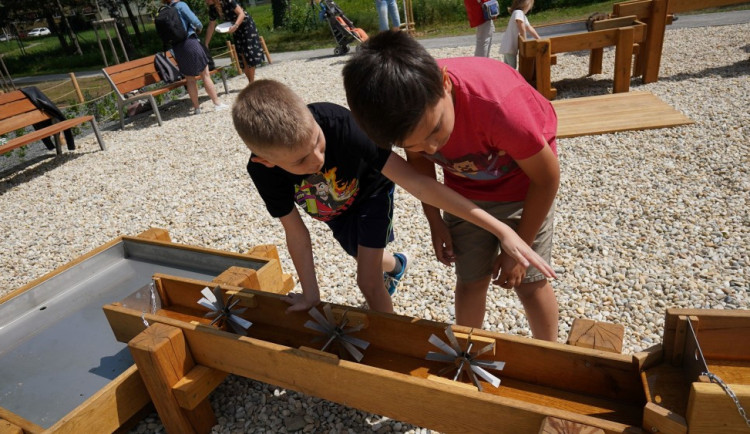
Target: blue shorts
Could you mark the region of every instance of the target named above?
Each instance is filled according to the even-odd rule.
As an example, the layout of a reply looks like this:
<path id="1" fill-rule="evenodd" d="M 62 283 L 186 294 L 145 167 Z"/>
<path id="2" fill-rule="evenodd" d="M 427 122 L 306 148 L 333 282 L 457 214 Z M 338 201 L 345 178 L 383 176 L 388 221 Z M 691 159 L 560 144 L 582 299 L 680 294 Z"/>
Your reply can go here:
<path id="1" fill-rule="evenodd" d="M 388 243 L 394 240 L 392 221 L 393 217 L 393 201 L 394 185 L 381 189 L 359 203 L 353 208 L 332 220 L 326 223 L 331 229 L 335 238 L 350 256 L 357 258 L 358 246 L 372 248 L 385 248 Z"/>

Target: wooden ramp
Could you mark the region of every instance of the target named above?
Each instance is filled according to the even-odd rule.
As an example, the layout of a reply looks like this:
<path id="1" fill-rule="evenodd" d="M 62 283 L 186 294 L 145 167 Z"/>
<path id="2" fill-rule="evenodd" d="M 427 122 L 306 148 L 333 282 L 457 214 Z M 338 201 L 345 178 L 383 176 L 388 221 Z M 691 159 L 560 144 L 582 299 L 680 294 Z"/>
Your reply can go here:
<path id="1" fill-rule="evenodd" d="M 558 117 L 558 138 L 563 138 L 610 133 L 620 131 L 650 129 L 670 127 L 695 123 L 695 122 L 670 106 L 651 93 L 640 91 L 552 101 Z"/>

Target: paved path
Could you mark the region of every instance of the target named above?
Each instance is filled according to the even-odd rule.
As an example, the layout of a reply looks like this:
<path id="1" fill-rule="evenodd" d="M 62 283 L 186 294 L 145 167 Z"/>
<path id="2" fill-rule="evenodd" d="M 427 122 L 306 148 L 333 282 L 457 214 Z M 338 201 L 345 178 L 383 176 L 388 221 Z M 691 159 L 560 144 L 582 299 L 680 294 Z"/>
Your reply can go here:
<path id="1" fill-rule="evenodd" d="M 750 22 L 750 10 L 732 11 L 706 14 L 678 15 L 672 25 L 668 26 L 667 30 L 679 28 L 697 27 L 740 24 Z M 271 53 L 271 58 L 274 63 L 292 60 L 298 60 L 328 57 L 333 57 L 333 47 L 329 48 L 291 52 Z M 445 48 L 471 45 L 475 44 L 475 34 L 459 36 L 421 39 L 420 41 L 427 49 L 438 48 Z M 50 75 L 42 75 L 14 78 L 16 85 L 26 85 L 34 83 L 69 79 L 67 74 L 54 74 Z M 75 73 L 77 78 L 83 78 L 101 76 L 101 71 L 84 71 Z M 229 58 L 216 58 L 217 65 L 224 66 L 229 64 Z M 494 38 L 499 38 L 499 35 Z"/>

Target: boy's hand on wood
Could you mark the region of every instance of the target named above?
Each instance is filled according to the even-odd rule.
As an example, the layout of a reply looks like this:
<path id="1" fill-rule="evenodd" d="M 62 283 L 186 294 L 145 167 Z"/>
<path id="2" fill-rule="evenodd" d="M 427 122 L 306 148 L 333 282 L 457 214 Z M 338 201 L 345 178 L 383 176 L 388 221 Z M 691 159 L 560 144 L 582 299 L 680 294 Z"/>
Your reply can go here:
<path id="1" fill-rule="evenodd" d="M 441 222 L 431 227 L 431 232 L 434 250 L 438 261 L 449 266 L 455 262 L 455 256 L 452 245 L 452 239 L 449 231 L 447 227 L 444 223 Z"/>
<path id="2" fill-rule="evenodd" d="M 303 294 L 299 293 L 290 293 L 283 299 L 291 306 L 286 309 L 286 314 L 293 312 L 303 311 L 307 311 L 320 303 L 320 299 L 314 300 L 307 300 Z"/>

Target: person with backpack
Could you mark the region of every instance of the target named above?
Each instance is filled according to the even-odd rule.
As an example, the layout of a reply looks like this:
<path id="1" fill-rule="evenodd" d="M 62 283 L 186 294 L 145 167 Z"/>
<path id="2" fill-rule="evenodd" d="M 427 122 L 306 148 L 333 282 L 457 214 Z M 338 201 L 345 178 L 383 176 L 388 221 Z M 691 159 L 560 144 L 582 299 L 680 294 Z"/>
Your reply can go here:
<path id="1" fill-rule="evenodd" d="M 187 4 L 179 0 L 161 0 L 164 5 L 160 10 L 155 23 L 157 32 L 166 46 L 171 46 L 180 71 L 186 78 L 186 85 L 193 107 L 193 114 L 199 115 L 201 111 L 198 98 L 197 77 L 203 80 L 206 92 L 212 101 L 216 111 L 228 109 L 228 105 L 223 103 L 219 100 L 209 72 L 208 65 L 209 59 L 197 36 L 197 32 L 201 32 L 203 25 Z"/>

